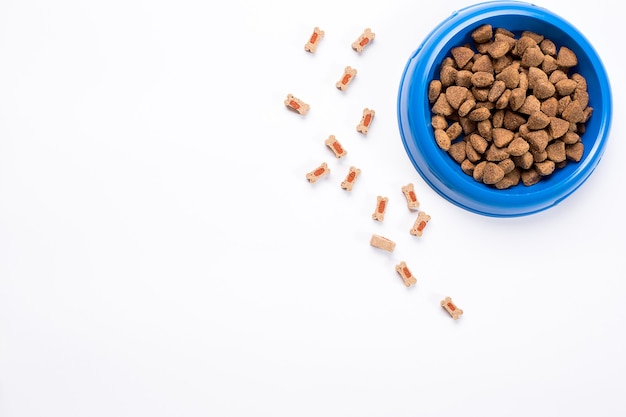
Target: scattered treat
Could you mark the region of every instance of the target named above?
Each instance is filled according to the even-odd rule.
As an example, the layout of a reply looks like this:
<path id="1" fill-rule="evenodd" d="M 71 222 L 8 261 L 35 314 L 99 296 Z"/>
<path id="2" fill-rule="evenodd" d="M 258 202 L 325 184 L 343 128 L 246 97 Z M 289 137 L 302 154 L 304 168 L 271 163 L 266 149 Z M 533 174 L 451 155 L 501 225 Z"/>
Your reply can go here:
<path id="1" fill-rule="evenodd" d="M 344 180 L 341 184 L 341 188 L 342 188 L 347 191 L 351 191 L 353 187 L 354 183 L 361 172 L 361 170 L 353 166 L 351 166 L 347 175 Z"/>
<path id="2" fill-rule="evenodd" d="M 333 152 L 338 159 L 347 155 L 347 151 L 343 148 L 339 141 L 338 141 L 334 135 L 330 135 L 325 141 L 325 143 Z"/>
<path id="3" fill-rule="evenodd" d="M 362 34 L 352 43 L 352 48 L 357 52 L 362 52 L 365 47 L 374 40 L 376 34 L 372 32 L 370 28 L 366 28 Z"/>
<path id="4" fill-rule="evenodd" d="M 330 171 L 326 162 L 323 162 L 321 165 L 310 172 L 306 174 L 306 176 L 307 180 L 311 183 L 315 183 L 318 179 L 325 175 L 329 175 Z"/>
<path id="5" fill-rule="evenodd" d="M 586 124 L 594 110 L 590 107 L 586 79 L 574 70 L 579 62 L 575 53 L 565 45 L 558 45 L 538 33 L 523 30 L 518 36 L 504 29 L 485 24 L 472 31 L 470 43 L 451 48 L 450 52 L 441 62 L 437 78 L 430 81 L 427 96 L 433 116 L 431 123 L 437 145 L 459 164 L 461 170 L 475 180 L 495 189 L 506 189 L 522 183 L 526 186 L 534 185 L 566 165 L 580 161 L 584 148 L 582 139 Z M 458 130 L 458 124 L 462 127 L 462 135 Z"/>
<path id="6" fill-rule="evenodd" d="M 386 251 L 391 253 L 395 250 L 396 243 L 389 239 L 379 235 L 373 234 L 370 241 L 370 245 L 375 247 Z"/>
<path id="7" fill-rule="evenodd" d="M 422 211 L 420 211 L 415 221 L 413 226 L 410 230 L 410 234 L 414 236 L 421 237 L 424 229 L 430 220 L 431 218 L 429 215 Z"/>
<path id="8" fill-rule="evenodd" d="M 414 189 L 414 185 L 410 183 L 402 187 L 402 191 L 405 197 L 407 202 L 407 206 L 409 210 L 417 210 L 420 204 L 416 196 Z"/>
<path id="9" fill-rule="evenodd" d="M 403 260 L 400 264 L 396 265 L 395 269 L 402 278 L 406 287 L 410 287 L 412 285 L 416 284 L 416 279 L 411 272 L 404 261 Z"/>
<path id="10" fill-rule="evenodd" d="M 340 80 L 336 83 L 336 87 L 341 90 L 344 91 L 346 90 L 348 86 L 356 75 L 357 74 L 357 70 L 349 66 L 345 67 L 344 72 Z"/>
<path id="11" fill-rule="evenodd" d="M 463 314 L 463 310 L 459 309 L 452 301 L 450 297 L 446 297 L 445 299 L 441 301 L 441 305 L 451 316 L 454 320 L 456 320 Z"/>
<path id="12" fill-rule="evenodd" d="M 284 100 L 284 104 L 290 109 L 297 112 L 302 115 L 304 115 L 308 112 L 310 108 L 309 104 L 306 103 L 290 94 L 288 94 L 286 99 Z"/>
<path id="13" fill-rule="evenodd" d="M 386 208 L 388 202 L 388 198 L 387 197 L 377 196 L 377 202 L 375 211 L 372 215 L 372 218 L 377 221 L 383 221 Z"/>
<path id="14" fill-rule="evenodd" d="M 360 123 L 356 126 L 356 130 L 361 133 L 366 134 L 368 133 L 368 130 L 371 123 L 374 117 L 376 111 L 366 108 L 363 111 L 362 117 Z"/>
<path id="15" fill-rule="evenodd" d="M 315 53 L 318 45 L 321 40 L 324 36 L 325 32 L 317 27 L 315 27 L 311 36 L 307 42 L 304 47 L 305 51 L 312 53 Z"/>

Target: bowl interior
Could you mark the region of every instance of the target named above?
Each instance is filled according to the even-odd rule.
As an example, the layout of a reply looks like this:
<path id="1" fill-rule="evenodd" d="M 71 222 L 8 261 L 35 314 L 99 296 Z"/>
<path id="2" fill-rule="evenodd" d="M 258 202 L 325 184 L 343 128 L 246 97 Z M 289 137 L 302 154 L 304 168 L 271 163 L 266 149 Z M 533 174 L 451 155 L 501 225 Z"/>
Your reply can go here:
<path id="1" fill-rule="evenodd" d="M 581 185 L 595 168 L 603 152 L 611 115 L 611 100 L 608 80 L 600 59 L 591 45 L 577 29 L 561 18 L 542 8 L 521 2 L 488 2 L 456 12 L 434 30 L 416 51 L 407 65 L 401 85 L 398 110 L 401 131 L 405 147 L 418 171 L 431 186 L 445 198 L 462 207 L 481 214 L 497 216 L 518 216 L 540 211 L 558 203 Z M 522 31 L 533 31 L 553 41 L 557 47 L 566 46 L 576 53 L 579 64 L 570 70 L 569 74 L 578 73 L 584 76 L 588 83 L 589 104 L 593 109 L 593 114 L 586 124 L 586 131 L 581 136 L 585 149 L 583 157 L 579 163 L 571 162 L 533 186 L 518 185 L 504 190 L 498 190 L 477 182 L 471 177 L 462 172 L 459 165 L 436 145 L 430 123 L 432 115 L 427 98 L 427 90 L 430 80 L 439 77 L 440 64 L 453 47 L 466 44 L 474 45 L 470 32 L 484 24 L 491 24 L 494 28 L 504 28 L 519 36 Z"/>

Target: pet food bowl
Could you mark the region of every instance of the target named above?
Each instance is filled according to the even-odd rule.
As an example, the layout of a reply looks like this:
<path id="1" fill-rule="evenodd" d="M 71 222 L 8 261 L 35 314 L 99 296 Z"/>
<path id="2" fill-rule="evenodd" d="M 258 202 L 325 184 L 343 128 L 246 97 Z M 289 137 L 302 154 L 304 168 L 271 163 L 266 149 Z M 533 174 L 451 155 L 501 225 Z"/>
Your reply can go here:
<path id="1" fill-rule="evenodd" d="M 605 149 L 611 124 L 612 104 L 610 84 L 603 65 L 594 48 L 579 30 L 561 17 L 541 7 L 518 1 L 489 1 L 461 9 L 453 13 L 436 27 L 413 53 L 407 63 L 400 83 L 397 107 L 399 128 L 405 149 L 414 166 L 424 180 L 441 196 L 459 207 L 478 214 L 495 217 L 515 217 L 533 214 L 555 206 L 577 190 L 590 176 L 600 161 Z M 570 162 L 536 184 L 528 186 L 521 184 L 502 190 L 478 182 L 461 170 L 460 165 L 436 144 L 431 123 L 432 114 L 428 96 L 428 88 L 431 80 L 438 77 L 441 63 L 453 47 L 474 43 L 471 37 L 472 31 L 485 24 L 509 30 L 518 36 L 523 31 L 535 32 L 553 41 L 557 47 L 566 46 L 577 55 L 578 65 L 570 69 L 569 74 L 578 73 L 585 77 L 588 85 L 589 105 L 594 110 L 581 136 L 584 147 L 584 153 L 580 162 Z"/>

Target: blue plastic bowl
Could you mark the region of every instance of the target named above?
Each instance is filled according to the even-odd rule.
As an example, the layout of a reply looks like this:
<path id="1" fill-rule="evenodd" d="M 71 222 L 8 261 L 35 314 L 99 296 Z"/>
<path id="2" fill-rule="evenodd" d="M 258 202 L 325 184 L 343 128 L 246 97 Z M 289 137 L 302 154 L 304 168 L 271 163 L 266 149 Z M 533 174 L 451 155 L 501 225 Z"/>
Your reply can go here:
<path id="1" fill-rule="evenodd" d="M 422 178 L 440 195 L 457 206 L 478 214 L 496 217 L 513 217 L 533 214 L 554 206 L 565 199 L 581 186 L 593 172 L 604 153 L 611 124 L 612 104 L 610 84 L 602 62 L 591 44 L 577 29 L 564 19 L 541 7 L 518 1 L 490 1 L 467 7 L 455 12 L 434 29 L 412 55 L 408 61 L 401 79 L 398 98 L 398 119 L 400 132 L 406 152 Z M 577 72 L 586 78 L 588 86 L 589 104 L 594 110 L 581 137 L 584 145 L 584 154 L 579 162 L 571 162 L 533 186 L 518 185 L 501 191 L 476 181 L 461 170 L 459 164 L 437 146 L 431 124 L 432 115 L 427 97 L 429 83 L 434 78 L 438 78 L 440 63 L 449 54 L 452 47 L 474 43 L 470 35 L 472 31 L 483 24 L 490 24 L 495 28 L 505 28 L 519 36 L 520 31 L 528 30 L 541 34 L 550 39 L 559 47 L 566 46 L 575 52 L 578 58 L 578 65 L 570 70 L 570 74 Z"/>

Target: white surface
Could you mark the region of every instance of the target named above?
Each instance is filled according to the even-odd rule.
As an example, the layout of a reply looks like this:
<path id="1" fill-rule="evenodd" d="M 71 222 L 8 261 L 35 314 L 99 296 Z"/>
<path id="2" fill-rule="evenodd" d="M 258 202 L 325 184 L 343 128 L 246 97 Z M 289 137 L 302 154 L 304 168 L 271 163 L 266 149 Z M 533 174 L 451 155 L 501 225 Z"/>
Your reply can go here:
<path id="1" fill-rule="evenodd" d="M 318 416 L 601 416 L 626 414 L 625 381 L 626 226 L 623 219 L 624 97 L 622 19 L 607 0 L 588 3 L 543 0 L 540 4 L 574 23 L 596 47 L 612 80 L 615 111 L 610 143 L 596 172 L 573 196 L 547 212 L 516 219 L 494 219 L 468 213 L 446 202 L 427 187 L 412 166 L 402 146 L 396 122 L 396 93 L 406 60 L 431 29 L 453 11 L 473 2 L 346 1 L 342 2 L 242 1 L 223 2 L 220 12 L 204 1 L 26 1 L 0 2 L 0 417 L 62 416 Z M 413 181 L 423 208 L 432 218 L 421 240 L 408 235 L 414 216 L 407 210 L 399 187 Z M 281 102 L 289 92 L 312 104 L 305 118 L 288 111 Z M 377 38 L 360 57 L 349 46 L 365 27 L 371 27 Z M 407 290 L 393 266 L 405 259 L 419 280 L 417 285 Z M 396 240 L 397 250 L 389 255 L 368 245 L 373 232 Z M 365 138 L 355 130 L 364 106 L 377 110 L 370 132 Z M 370 218 L 378 194 L 390 197 L 386 220 L 379 225 Z M 334 133 L 349 152 L 345 160 L 336 160 L 322 141 Z M 345 94 L 333 86 L 347 64 L 360 70 Z M 327 32 L 315 56 L 302 49 L 315 25 Z M 325 159 L 332 175 L 312 186 L 303 176 Z M 338 187 L 351 164 L 364 171 L 350 194 Z M 454 322 L 438 304 L 448 294 L 466 314 Z"/>

